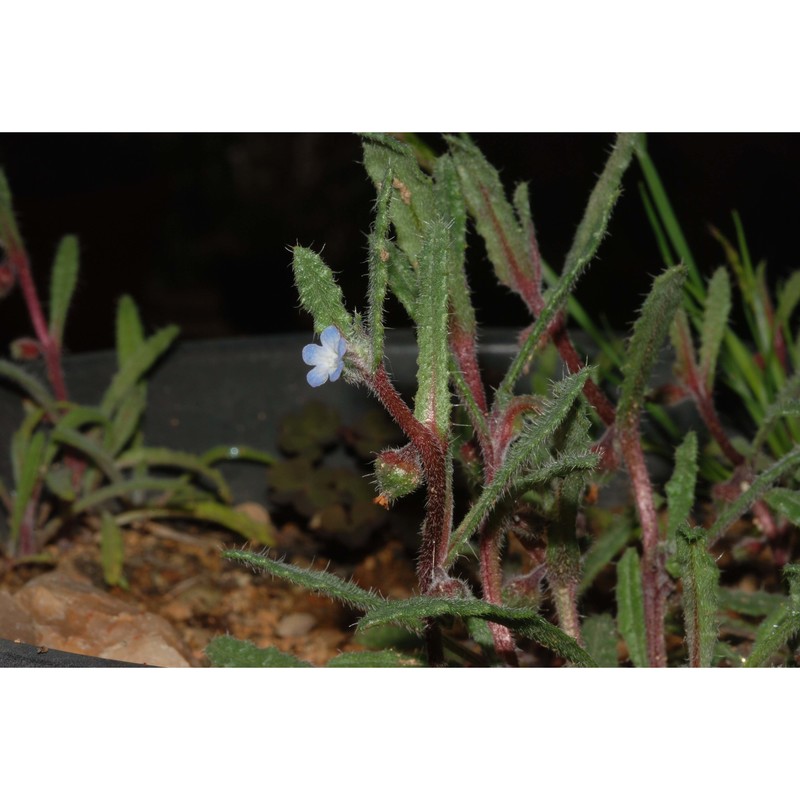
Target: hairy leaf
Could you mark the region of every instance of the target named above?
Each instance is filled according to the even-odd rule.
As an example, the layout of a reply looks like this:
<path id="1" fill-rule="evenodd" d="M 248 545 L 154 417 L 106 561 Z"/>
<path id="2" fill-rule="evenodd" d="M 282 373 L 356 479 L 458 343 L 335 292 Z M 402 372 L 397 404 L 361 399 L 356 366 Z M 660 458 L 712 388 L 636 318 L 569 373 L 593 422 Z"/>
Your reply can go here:
<path id="1" fill-rule="evenodd" d="M 115 482 L 123 480 L 122 474 L 108 451 L 94 439 L 73 429 L 57 425 L 52 434 L 53 440 L 76 450 L 87 457 L 107 476 L 110 481 Z"/>
<path id="2" fill-rule="evenodd" d="M 627 646 L 630 659 L 636 667 L 647 667 L 649 663 L 648 659 L 641 573 L 638 553 L 633 547 L 629 547 L 618 563 L 616 592 L 617 610 L 617 627 Z"/>
<path id="3" fill-rule="evenodd" d="M 383 668 L 416 667 L 423 666 L 419 660 L 397 652 L 393 650 L 350 652 L 338 654 L 327 663 L 328 668 L 340 667 L 355 668 Z"/>
<path id="4" fill-rule="evenodd" d="M 781 605 L 785 598 L 780 595 L 761 591 L 747 591 L 725 587 L 718 587 L 718 599 L 720 607 L 743 615 L 755 617 L 768 615 L 776 611 Z"/>
<path id="5" fill-rule="evenodd" d="M 452 536 L 448 563 L 452 563 L 456 554 L 464 543 L 476 532 L 486 517 L 502 498 L 504 494 L 516 480 L 524 477 L 523 470 L 539 466 L 538 462 L 551 459 L 546 454 L 545 445 L 564 420 L 578 397 L 591 370 L 585 369 L 566 378 L 555 385 L 552 398 L 533 422 L 527 423 L 519 437 L 511 446 L 504 462 L 497 472 L 492 482 L 484 489 Z"/>
<path id="6" fill-rule="evenodd" d="M 24 516 L 38 483 L 43 477 L 48 465 L 45 455 L 47 440 L 44 432 L 38 431 L 32 435 L 23 451 L 20 462 L 10 522 L 10 538 L 13 543 L 19 542 L 20 534 Z"/>
<path id="7" fill-rule="evenodd" d="M 578 589 L 579 595 L 584 593 L 592 584 L 597 576 L 618 554 L 629 542 L 633 535 L 633 522 L 628 514 L 616 514 L 602 529 L 584 557 L 582 568 L 582 578 Z"/>
<path id="8" fill-rule="evenodd" d="M 220 668 L 262 668 L 313 667 L 311 663 L 299 659 L 291 654 L 283 652 L 273 646 L 266 648 L 259 648 L 251 642 L 236 639 L 230 636 L 220 636 L 213 639 L 208 645 L 205 652 L 212 666 Z"/>
<path id="9" fill-rule="evenodd" d="M 731 291 L 730 282 L 727 271 L 724 267 L 720 267 L 715 272 L 709 284 L 706 297 L 702 323 L 699 367 L 707 388 L 711 388 L 713 384 L 717 361 L 720 349 L 727 327 L 731 306 Z"/>
<path id="10" fill-rule="evenodd" d="M 383 319 L 384 305 L 389 278 L 387 263 L 390 257 L 387 247 L 389 224 L 389 205 L 392 194 L 392 172 L 390 166 L 385 173 L 378 195 L 376 206 L 376 218 L 373 230 L 369 237 L 369 296 L 367 325 L 371 344 L 371 367 L 374 371 L 382 361 L 384 348 L 384 328 Z"/>
<path id="11" fill-rule="evenodd" d="M 261 571 L 337 600 L 346 605 L 366 611 L 378 608 L 386 602 L 373 592 L 362 589 L 353 583 L 342 579 L 332 573 L 298 567 L 283 561 L 272 559 L 267 556 L 239 550 L 227 550 L 222 553 L 224 558 L 247 565 L 255 570 Z"/>
<path id="12" fill-rule="evenodd" d="M 616 626 L 613 617 L 609 614 L 599 614 L 585 618 L 582 627 L 582 634 L 586 650 L 597 663 L 599 667 L 618 667 Z"/>
<path id="13" fill-rule="evenodd" d="M 39 405 L 50 413 L 54 413 L 55 407 L 55 400 L 52 395 L 39 380 L 18 365 L 4 359 L 0 359 L 0 377 L 4 377 L 15 383 L 21 388 Z"/>
<path id="14" fill-rule="evenodd" d="M 448 345 L 447 251 L 449 238 L 445 223 L 439 219 L 427 225 L 425 243 L 419 255 L 419 275 L 420 289 L 417 303 L 418 383 L 415 405 L 415 417 L 427 425 L 433 425 L 441 437 L 446 437 L 450 426 L 449 360 Z"/>
<path id="15" fill-rule="evenodd" d="M 128 583 L 123 572 L 125 554 L 122 533 L 112 516 L 105 511 L 102 516 L 101 527 L 101 561 L 104 579 L 108 586 L 117 586 L 127 589 Z"/>
<path id="16" fill-rule="evenodd" d="M 496 169 L 490 165 L 476 145 L 468 137 L 446 137 L 461 184 L 465 200 L 478 232 L 485 242 L 487 252 L 499 281 L 525 298 L 530 296 L 529 287 L 534 280 L 531 262 L 528 255 L 524 232 L 506 196 Z"/>
<path id="17" fill-rule="evenodd" d="M 594 188 L 564 264 L 558 284 L 548 293 L 544 307 L 498 389 L 498 397 L 507 397 L 512 394 L 513 388 L 547 328 L 568 301 L 578 279 L 593 257 L 605 233 L 614 206 L 619 196 L 622 177 L 630 162 L 633 150 L 639 140 L 639 136 L 635 134 L 620 134 L 604 169 Z"/>
<path id="18" fill-rule="evenodd" d="M 755 478 L 750 486 L 737 499 L 723 507 L 709 532 L 712 542 L 722 536 L 732 524 L 742 516 L 749 509 L 752 504 L 762 497 L 771 486 L 775 482 L 786 472 L 800 463 L 800 444 L 783 457 L 774 463 Z"/>
<path id="19" fill-rule="evenodd" d="M 144 328 L 137 308 L 132 298 L 128 295 L 123 295 L 118 302 L 116 318 L 116 345 L 118 365 L 120 369 L 145 341 Z"/>
<path id="20" fill-rule="evenodd" d="M 794 525 L 800 527 L 800 491 L 795 489 L 781 488 L 776 488 L 767 492 L 764 496 L 765 502 L 774 510 L 783 515 Z"/>
<path id="21" fill-rule="evenodd" d="M 530 638 L 579 666 L 596 666 L 595 662 L 575 640 L 532 610 L 502 607 L 474 599 L 430 597 L 415 597 L 405 600 L 385 602 L 363 616 L 358 625 L 359 629 L 390 623 L 417 628 L 423 625 L 425 620 L 448 616 L 460 618 L 476 617 L 501 624 L 514 630 L 523 637 Z"/>
<path id="22" fill-rule="evenodd" d="M 393 137 L 383 134 L 362 134 L 364 165 L 371 180 L 378 186 L 389 169 L 392 174 L 392 196 L 390 206 L 390 217 L 395 230 L 399 247 L 407 255 L 411 267 L 416 267 L 419 261 L 425 223 L 435 218 L 435 207 L 432 180 L 419 169 L 413 150 L 409 146 Z"/>
<path id="23" fill-rule="evenodd" d="M 293 250 L 293 265 L 295 281 L 299 294 L 302 307 L 312 315 L 315 332 L 320 333 L 330 326 L 335 326 L 346 339 L 350 336 L 353 326 L 352 318 L 345 308 L 342 292 L 335 280 L 332 270 L 327 266 L 319 255 L 307 248 L 296 246 Z"/>
<path id="24" fill-rule="evenodd" d="M 173 325 L 165 328 L 144 341 L 126 360 L 114 377 L 103 398 L 100 409 L 109 416 L 115 411 L 127 394 L 170 347 L 179 333 L 179 328 Z"/>
<path id="25" fill-rule="evenodd" d="M 50 333 L 54 340 L 60 344 L 62 342 L 65 323 L 69 308 L 77 281 L 79 267 L 78 248 L 78 239 L 74 236 L 66 236 L 60 241 L 51 275 L 50 298 L 50 319 L 49 323 Z"/>
<path id="26" fill-rule="evenodd" d="M 141 447 L 126 451 L 117 460 L 117 466 L 121 469 L 129 468 L 141 464 L 145 464 L 150 467 L 161 467 L 192 472 L 205 478 L 214 486 L 220 497 L 228 503 L 231 499 L 231 492 L 220 471 L 210 466 L 200 457 L 193 454 L 164 448 Z"/>
<path id="27" fill-rule="evenodd" d="M 634 331 L 628 346 L 617 416 L 621 426 L 629 427 L 635 425 L 639 419 L 650 374 L 658 356 L 682 297 L 682 289 L 686 276 L 686 267 L 679 265 L 667 270 L 656 279 L 634 326 Z"/>
<path id="28" fill-rule="evenodd" d="M 679 562 L 683 589 L 681 596 L 684 613 L 684 622 L 690 665 L 694 667 L 711 667 L 718 635 L 717 614 L 718 609 L 717 592 L 719 580 L 719 570 L 714 560 L 708 551 L 706 532 L 700 528 L 690 529 L 684 525 L 679 529 L 677 538 Z"/>
<path id="29" fill-rule="evenodd" d="M 697 437 L 694 431 L 689 431 L 681 444 L 675 451 L 675 464 L 673 473 L 665 488 L 667 499 L 668 514 L 667 533 L 667 540 L 674 543 L 677 530 L 681 525 L 686 524 L 694 504 L 697 469 Z"/>

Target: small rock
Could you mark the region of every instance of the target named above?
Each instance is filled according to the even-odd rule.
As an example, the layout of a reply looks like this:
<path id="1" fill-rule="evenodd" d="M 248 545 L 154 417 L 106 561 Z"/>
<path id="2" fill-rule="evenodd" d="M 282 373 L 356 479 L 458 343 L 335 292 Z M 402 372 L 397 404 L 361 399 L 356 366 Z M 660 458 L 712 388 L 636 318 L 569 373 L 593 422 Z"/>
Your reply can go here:
<path id="1" fill-rule="evenodd" d="M 176 630 L 163 617 L 147 612 L 105 593 L 89 584 L 56 570 L 31 581 L 16 594 L 14 599 L 21 608 L 29 613 L 36 631 L 36 644 L 71 652 L 158 666 L 190 666 Z"/>
<path id="2" fill-rule="evenodd" d="M 0 638 L 19 641 L 27 643 L 34 643 L 36 636 L 36 631 L 30 614 L 18 605 L 14 598 L 7 591 L 0 591 Z"/>
<path id="3" fill-rule="evenodd" d="M 312 614 L 304 612 L 295 612 L 287 615 L 282 618 L 276 627 L 276 633 L 280 638 L 300 637 L 309 633 L 316 623 L 316 619 Z"/>

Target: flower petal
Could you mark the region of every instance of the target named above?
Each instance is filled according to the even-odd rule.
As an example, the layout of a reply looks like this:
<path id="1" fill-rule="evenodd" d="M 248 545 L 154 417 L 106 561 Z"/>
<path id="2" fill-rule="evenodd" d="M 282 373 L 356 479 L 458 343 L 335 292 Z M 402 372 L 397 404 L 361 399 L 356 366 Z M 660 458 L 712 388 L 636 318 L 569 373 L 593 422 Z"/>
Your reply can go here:
<path id="1" fill-rule="evenodd" d="M 339 359 L 334 370 L 329 375 L 331 382 L 336 381 L 341 375 L 344 367 L 343 360 Z"/>
<path id="2" fill-rule="evenodd" d="M 329 326 L 321 333 L 320 338 L 323 347 L 338 352 L 339 345 L 342 340 L 341 333 L 334 325 Z"/>
<path id="3" fill-rule="evenodd" d="M 318 387 L 323 384 L 328 380 L 328 370 L 323 366 L 317 366 L 308 372 L 306 377 L 309 385 L 314 388 Z"/>
<path id="4" fill-rule="evenodd" d="M 317 365 L 324 353 L 324 349 L 316 344 L 307 344 L 302 351 L 302 360 L 308 365 Z"/>

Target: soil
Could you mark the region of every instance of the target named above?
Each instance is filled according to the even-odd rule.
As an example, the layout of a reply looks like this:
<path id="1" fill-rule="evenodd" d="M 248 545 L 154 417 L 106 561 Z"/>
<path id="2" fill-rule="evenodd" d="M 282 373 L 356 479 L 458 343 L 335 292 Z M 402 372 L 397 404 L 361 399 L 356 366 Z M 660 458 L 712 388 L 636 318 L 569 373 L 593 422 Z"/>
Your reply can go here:
<path id="1" fill-rule="evenodd" d="M 259 647 L 275 646 L 313 664 L 322 666 L 339 653 L 365 649 L 352 639 L 355 616 L 337 603 L 262 574 L 255 574 L 220 557 L 223 549 L 242 546 L 242 538 L 226 532 L 148 523 L 124 533 L 126 589 L 105 586 L 101 562 L 99 533 L 85 528 L 49 546 L 44 552 L 47 563 L 22 563 L 0 562 L 0 588 L 14 594 L 31 580 L 56 568 L 90 581 L 96 587 L 121 600 L 163 617 L 176 629 L 191 666 L 210 666 L 204 650 L 214 637 L 226 634 L 255 643 Z M 412 561 L 406 557 L 399 542 L 380 541 L 354 563 L 332 563 L 327 567 L 367 588 L 374 587 L 387 597 L 407 597 L 413 593 L 416 582 Z M 280 529 L 274 555 L 283 554 L 291 563 L 307 567 L 312 565 L 313 536 L 288 523 Z"/>

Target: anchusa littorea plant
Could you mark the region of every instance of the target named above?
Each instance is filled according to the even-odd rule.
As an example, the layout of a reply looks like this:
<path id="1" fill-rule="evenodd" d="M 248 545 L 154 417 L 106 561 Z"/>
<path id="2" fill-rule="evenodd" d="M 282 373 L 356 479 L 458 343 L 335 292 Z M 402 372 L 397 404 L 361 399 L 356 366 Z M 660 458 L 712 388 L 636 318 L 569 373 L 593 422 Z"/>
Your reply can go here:
<path id="1" fill-rule="evenodd" d="M 230 489 L 215 464 L 229 457 L 272 464 L 274 458 L 248 447 L 219 447 L 199 456 L 144 444 L 141 425 L 147 402 L 147 373 L 169 349 L 180 331 L 174 325 L 147 336 L 134 301 L 126 295 L 118 303 L 116 322 L 117 371 L 97 405 L 83 405 L 71 401 L 62 360 L 63 335 L 79 272 L 79 246 L 75 236 L 67 236 L 59 243 L 51 275 L 48 316 L 44 312 L 13 210 L 10 190 L 4 173 L 0 170 L 0 297 L 20 286 L 35 336 L 17 338 L 11 345 L 12 360 L 0 359 L 0 378 L 20 388 L 24 396 L 23 419 L 10 444 L 13 485 L 6 487 L 0 480 L 0 502 L 7 513 L 7 534 L 0 538 L 0 550 L 14 559 L 35 557 L 53 536 L 77 521 L 100 530 L 104 575 L 109 584 L 125 585 L 122 531 L 128 525 L 152 518 L 189 518 L 228 527 L 261 544 L 272 544 L 272 531 L 232 509 Z"/>
<path id="2" fill-rule="evenodd" d="M 603 240 L 627 170 L 636 155 L 648 167 L 644 138 L 636 134 L 619 135 L 595 185 L 559 275 L 542 262 L 524 183 L 508 198 L 497 173 L 468 137 L 445 137 L 446 151 L 438 157 L 390 136 L 364 135 L 364 164 L 377 192 L 374 224 L 368 240 L 369 290 L 364 313 L 350 312 L 332 271 L 316 251 L 294 247 L 293 269 L 302 307 L 310 314 L 321 343 L 303 349 L 312 387 L 341 378 L 370 391 L 396 421 L 408 443 L 377 454 L 375 468 L 376 501 L 388 507 L 422 486 L 427 497 L 417 559 L 418 595 L 406 600 L 387 600 L 333 574 L 242 551 L 228 551 L 225 556 L 344 602 L 362 612 L 358 630 L 398 625 L 415 631 L 425 643 L 424 663 L 537 663 L 542 646 L 567 664 L 617 665 L 620 651 L 635 666 L 758 664 L 792 654 L 800 627 L 797 573 L 788 539 L 778 558 L 791 593 L 746 593 L 721 586 L 717 551 L 730 527 L 753 508 L 760 521 L 766 504 L 800 507 L 797 491 L 787 486 L 768 491 L 800 465 L 800 447 L 768 452 L 776 424 L 798 411 L 797 380 L 788 377 L 746 453 L 730 444 L 711 399 L 718 358 L 728 328 L 724 281 L 715 274 L 707 291 L 682 251 L 654 281 L 623 348 L 598 333 L 571 293 Z M 481 238 L 497 279 L 523 302 L 533 317 L 502 380 L 490 391 L 478 365 L 478 331 L 465 268 L 467 226 L 471 224 Z M 678 349 L 680 383 L 701 411 L 698 430 L 675 432 L 674 472 L 664 487 L 654 487 L 645 453 L 652 448 L 642 432 L 645 415 L 670 421 L 651 386 L 653 369 L 671 334 Z M 400 301 L 415 328 L 418 347 L 417 391 L 411 404 L 398 393 L 385 359 L 384 306 L 390 292 Z M 740 481 L 733 491 L 728 473 L 718 473 L 730 490 L 714 508 L 699 504 L 698 470 L 709 441 L 723 450 Z M 631 483 L 632 511 L 601 512 L 586 508 L 587 488 L 623 470 Z M 289 664 L 291 656 L 222 638 L 208 649 L 214 664 Z M 596 345 L 619 367 L 616 385 L 599 373 L 573 343 L 567 324 L 570 315 L 597 338 Z M 525 390 L 525 376 L 548 346 L 561 356 L 564 375 L 543 394 Z M 584 615 L 582 605 L 588 592 L 606 591 L 612 563 L 617 578 L 607 613 Z M 461 465 L 473 492 L 462 516 L 455 518 L 454 468 Z M 407 664 L 392 650 L 348 655 L 347 664 Z M 719 627 L 726 608 L 751 617 L 729 636 Z M 701 337 L 698 357 L 686 313 L 687 295 L 697 308 L 691 317 Z M 797 346 L 783 362 L 778 353 L 764 368 L 797 366 Z M 681 630 L 684 645 L 667 648 L 667 631 Z M 791 307 L 767 332 L 782 324 L 784 345 Z M 453 634 L 468 631 L 472 644 Z"/>

